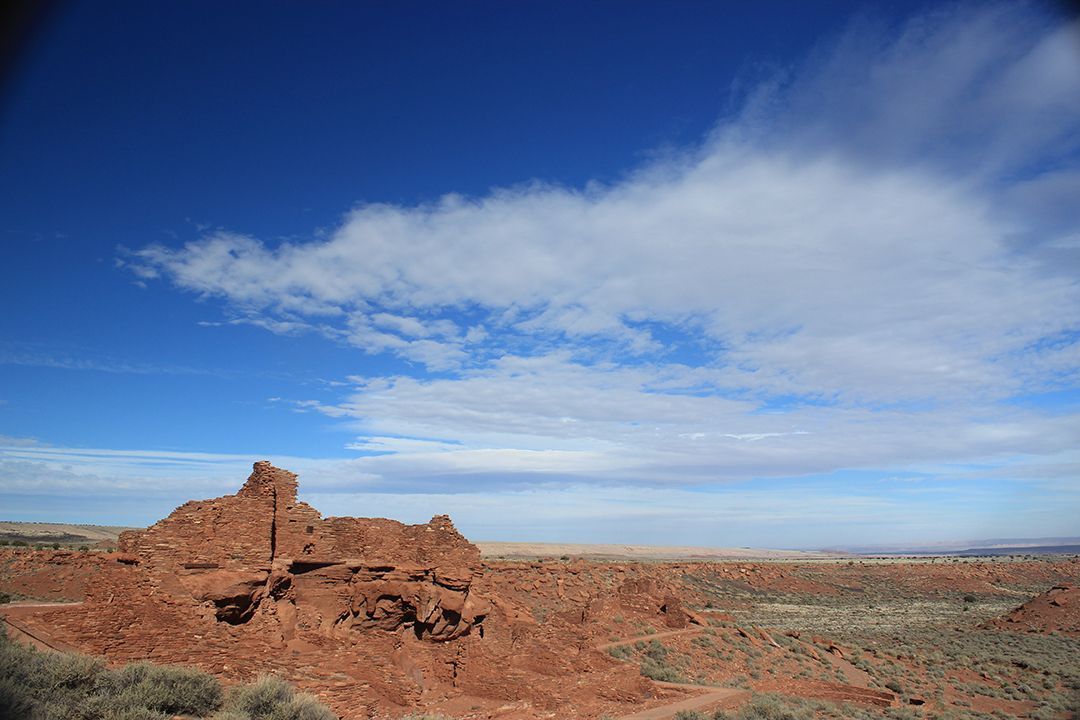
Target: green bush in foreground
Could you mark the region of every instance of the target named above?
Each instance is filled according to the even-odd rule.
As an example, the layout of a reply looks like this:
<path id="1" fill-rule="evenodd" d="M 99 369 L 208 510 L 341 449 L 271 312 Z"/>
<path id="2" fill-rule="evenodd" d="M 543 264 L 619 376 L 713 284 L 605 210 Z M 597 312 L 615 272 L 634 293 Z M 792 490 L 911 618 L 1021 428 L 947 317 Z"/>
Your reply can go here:
<path id="1" fill-rule="evenodd" d="M 226 694 L 218 680 L 209 674 L 193 668 L 180 666 L 160 666 L 145 662 L 134 663 L 115 670 L 109 669 L 98 659 L 76 654 L 43 652 L 16 644 L 0 631 L 0 718 L 7 720 L 169 720 L 178 715 L 196 718 L 212 717 L 216 720 L 336 720 L 336 716 L 312 696 L 298 693 L 287 683 L 275 678 L 264 677 L 251 684 L 234 687 Z"/>
<path id="2" fill-rule="evenodd" d="M 213 716 L 214 720 L 336 720 L 336 716 L 320 703 L 315 697 L 308 694 L 296 693 L 293 687 L 280 679 L 270 676 L 263 676 L 251 684 L 234 688 L 229 693 L 222 711 Z"/>
<path id="3" fill-rule="evenodd" d="M 814 717 L 812 712 L 800 712 L 777 698 L 764 695 L 758 695 L 748 704 L 739 709 L 733 716 L 721 711 L 716 712 L 712 720 L 809 720 Z"/>
<path id="4" fill-rule="evenodd" d="M 169 715 L 187 714 L 201 716 L 211 712 L 219 706 L 223 698 L 220 683 L 213 677 L 194 668 L 159 666 L 144 662 L 127 665 L 119 670 L 103 674 L 98 686 L 106 696 L 116 698 L 123 706 L 143 708 Z"/>

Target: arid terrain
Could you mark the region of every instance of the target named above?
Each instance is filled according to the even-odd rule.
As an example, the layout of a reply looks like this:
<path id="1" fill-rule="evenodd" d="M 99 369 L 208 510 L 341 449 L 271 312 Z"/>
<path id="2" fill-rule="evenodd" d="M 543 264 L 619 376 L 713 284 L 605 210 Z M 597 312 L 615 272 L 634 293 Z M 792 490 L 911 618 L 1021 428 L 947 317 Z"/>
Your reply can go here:
<path id="1" fill-rule="evenodd" d="M 100 655 L 115 664 L 136 660 L 195 665 L 233 684 L 271 672 L 318 696 L 342 718 L 397 718 L 420 713 L 455 718 L 668 718 L 680 713 L 742 712 L 756 706 L 786 707 L 793 717 L 1072 717 L 1080 684 L 1080 563 L 1078 557 L 869 559 L 782 554 L 771 560 L 701 559 L 670 561 L 662 553 L 631 561 L 632 545 L 585 553 L 574 545 L 489 545 L 486 557 L 443 516 L 412 526 L 382 519 L 326 518 L 296 498 L 297 476 L 260 462 L 237 495 L 186 504 L 153 527 L 120 534 L 117 550 L 0 548 L 0 589 L 11 602 L 0 607 L 10 637 L 41 647 Z"/>
<path id="2" fill-rule="evenodd" d="M 485 559 L 502 560 L 565 559 L 576 558 L 604 561 L 717 561 L 744 560 L 802 560 L 850 557 L 846 554 L 810 551 L 751 548 L 715 548 L 684 546 L 667 546 L 600 544 L 545 543 L 477 541 L 476 545 Z"/>
<path id="3" fill-rule="evenodd" d="M 100 543 L 107 544 L 114 543 L 122 532 L 134 529 L 129 527 L 79 524 L 44 523 L 0 521 L 0 543 L 8 544 L 15 543 L 25 543 L 29 545 L 50 545 L 57 544 L 64 547 L 78 547 Z"/>

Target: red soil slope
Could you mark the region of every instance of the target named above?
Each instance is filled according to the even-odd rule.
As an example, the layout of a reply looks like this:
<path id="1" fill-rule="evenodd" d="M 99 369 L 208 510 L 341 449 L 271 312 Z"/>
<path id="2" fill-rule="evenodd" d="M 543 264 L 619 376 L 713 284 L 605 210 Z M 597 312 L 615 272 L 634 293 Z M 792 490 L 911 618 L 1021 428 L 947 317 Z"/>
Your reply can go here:
<path id="1" fill-rule="evenodd" d="M 987 625 L 1000 629 L 1018 632 L 1057 633 L 1074 636 L 1080 636 L 1080 587 L 1061 585 L 1057 586 L 1025 603 L 1004 616 L 992 621 Z"/>

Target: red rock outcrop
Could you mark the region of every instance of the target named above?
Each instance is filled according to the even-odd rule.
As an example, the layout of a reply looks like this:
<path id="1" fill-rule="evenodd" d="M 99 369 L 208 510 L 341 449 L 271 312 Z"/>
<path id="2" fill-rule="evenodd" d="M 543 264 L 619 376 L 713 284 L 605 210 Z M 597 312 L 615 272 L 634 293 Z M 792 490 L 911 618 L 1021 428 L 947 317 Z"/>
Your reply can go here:
<path id="1" fill-rule="evenodd" d="M 275 616 L 286 639 L 293 637 L 298 628 L 332 635 L 375 628 L 390 631 L 404 627 L 424 641 L 446 641 L 465 635 L 481 624 L 491 606 L 470 593 L 470 587 L 481 568 L 479 550 L 458 533 L 447 516 L 436 516 L 426 525 L 407 525 L 388 519 L 322 518 L 318 511 L 297 499 L 297 475 L 260 461 L 238 493 L 213 500 L 188 502 L 147 530 L 123 532 L 119 541 L 120 552 L 134 556 L 149 578 L 153 593 L 191 597 L 218 621 L 235 625 L 249 622 L 260 612 Z"/>

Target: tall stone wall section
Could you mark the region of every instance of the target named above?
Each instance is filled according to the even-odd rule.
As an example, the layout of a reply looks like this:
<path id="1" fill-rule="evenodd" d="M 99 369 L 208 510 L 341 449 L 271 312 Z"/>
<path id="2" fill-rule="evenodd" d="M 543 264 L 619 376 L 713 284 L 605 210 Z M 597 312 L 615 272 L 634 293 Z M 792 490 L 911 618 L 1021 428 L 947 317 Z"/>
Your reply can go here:
<path id="1" fill-rule="evenodd" d="M 148 567 L 173 570 L 187 566 L 209 566 L 225 568 L 269 568 L 272 560 L 271 540 L 274 517 L 273 499 L 263 497 L 243 497 L 234 495 L 214 500 L 189 502 L 177 509 L 167 518 L 143 531 L 128 531 L 121 534 L 118 542 L 120 551 L 135 555 Z"/>

